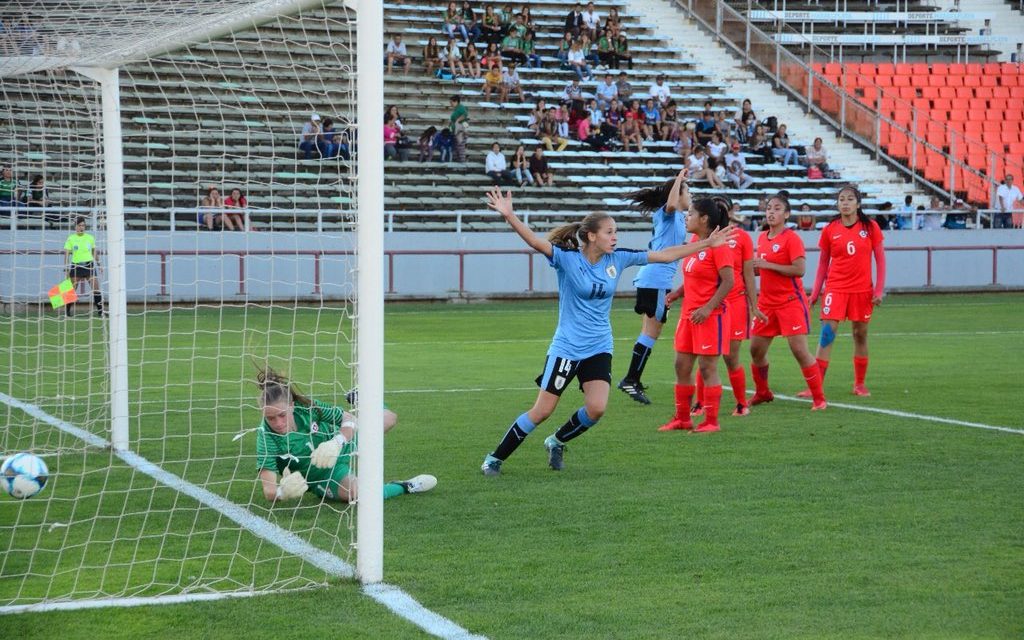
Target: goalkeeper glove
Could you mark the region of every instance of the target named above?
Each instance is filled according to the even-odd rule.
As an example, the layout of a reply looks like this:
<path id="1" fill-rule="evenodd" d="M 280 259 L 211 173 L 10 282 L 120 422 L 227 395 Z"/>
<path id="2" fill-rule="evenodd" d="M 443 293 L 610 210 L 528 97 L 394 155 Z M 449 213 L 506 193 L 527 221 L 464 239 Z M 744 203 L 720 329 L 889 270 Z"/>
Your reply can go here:
<path id="1" fill-rule="evenodd" d="M 310 456 L 310 461 L 313 466 L 326 469 L 333 468 L 341 452 L 342 447 L 349 441 L 343 434 L 339 433 L 330 440 L 321 443 Z M 344 427 L 355 427 L 354 423 L 347 422 L 342 425 Z"/>
<path id="2" fill-rule="evenodd" d="M 308 485 L 302 474 L 298 472 L 292 472 L 286 468 L 283 473 L 282 479 L 278 485 L 276 495 L 276 500 L 292 500 L 300 498 L 308 489 Z"/>

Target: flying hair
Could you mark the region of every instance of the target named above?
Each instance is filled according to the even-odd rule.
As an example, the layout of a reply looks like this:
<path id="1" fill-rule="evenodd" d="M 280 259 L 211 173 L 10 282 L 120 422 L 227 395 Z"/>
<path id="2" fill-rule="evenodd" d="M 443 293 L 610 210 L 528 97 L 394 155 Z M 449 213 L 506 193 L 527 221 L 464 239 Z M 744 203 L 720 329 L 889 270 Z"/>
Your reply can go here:
<path id="1" fill-rule="evenodd" d="M 644 215 L 650 215 L 655 211 L 665 206 L 669 196 L 675 183 L 675 179 L 671 179 L 659 185 L 652 187 L 641 189 L 625 194 L 624 198 L 629 201 Z M 680 193 L 682 193 L 682 185 L 680 185 Z"/>
<path id="2" fill-rule="evenodd" d="M 260 399 L 261 407 L 281 403 L 293 403 L 308 407 L 312 405 L 312 401 L 298 390 L 296 385 L 289 380 L 286 376 L 274 370 L 268 364 L 261 367 L 257 366 L 256 383 L 260 391 Z"/>
<path id="3" fill-rule="evenodd" d="M 606 212 L 592 212 L 580 221 L 558 227 L 549 232 L 547 239 L 550 243 L 565 250 L 578 250 L 587 244 L 587 233 L 597 233 L 603 221 L 612 217 Z"/>

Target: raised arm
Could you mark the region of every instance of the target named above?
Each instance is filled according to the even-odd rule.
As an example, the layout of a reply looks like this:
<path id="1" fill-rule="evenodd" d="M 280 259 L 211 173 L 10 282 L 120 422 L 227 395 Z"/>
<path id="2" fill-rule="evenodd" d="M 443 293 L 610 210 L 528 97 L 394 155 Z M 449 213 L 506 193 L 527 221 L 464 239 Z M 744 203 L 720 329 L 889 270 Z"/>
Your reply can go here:
<path id="1" fill-rule="evenodd" d="M 533 249 L 549 258 L 553 256 L 553 248 L 551 243 L 535 234 L 528 226 L 519 219 L 514 212 L 511 191 L 502 194 L 501 188 L 496 186 L 487 192 L 488 207 L 498 212 L 510 225 L 515 232 Z"/>
<path id="2" fill-rule="evenodd" d="M 735 227 L 729 226 L 724 229 L 717 229 L 711 233 L 707 239 L 671 247 L 657 251 L 647 251 L 648 263 L 666 263 L 673 262 L 687 256 L 692 255 L 708 248 L 720 246 L 732 239 L 738 231 Z"/>
<path id="3" fill-rule="evenodd" d="M 688 170 L 685 166 L 677 175 L 674 182 L 673 187 L 666 200 L 665 210 L 667 214 L 672 214 L 681 209 L 685 211 L 690 207 L 690 196 L 687 182 Z"/>

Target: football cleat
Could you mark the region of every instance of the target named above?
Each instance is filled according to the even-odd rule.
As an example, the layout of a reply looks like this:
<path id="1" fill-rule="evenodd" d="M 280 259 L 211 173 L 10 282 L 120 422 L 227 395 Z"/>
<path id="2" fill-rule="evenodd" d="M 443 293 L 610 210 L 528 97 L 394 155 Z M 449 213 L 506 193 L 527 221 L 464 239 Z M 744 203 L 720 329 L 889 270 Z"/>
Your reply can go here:
<path id="1" fill-rule="evenodd" d="M 741 404 L 737 404 L 732 416 L 741 417 L 750 415 L 751 411 L 748 405 Z"/>
<path id="2" fill-rule="evenodd" d="M 754 406 L 765 403 L 769 403 L 773 401 L 774 397 L 773 393 L 769 391 L 764 395 L 757 393 L 751 398 L 750 405 Z"/>
<path id="3" fill-rule="evenodd" d="M 815 411 L 824 410 L 827 408 L 827 403 L 824 399 L 820 402 L 816 402 L 812 404 L 811 411 Z"/>
<path id="4" fill-rule="evenodd" d="M 688 420 L 685 422 L 677 418 L 673 418 L 668 422 L 658 428 L 658 432 L 664 432 L 678 430 L 693 430 L 693 422 Z"/>
<path id="5" fill-rule="evenodd" d="M 627 379 L 623 379 L 618 385 L 618 388 L 628 395 L 632 399 L 637 402 L 643 404 L 652 404 L 645 392 L 645 387 L 641 382 Z"/>
<path id="6" fill-rule="evenodd" d="M 709 433 L 716 432 L 720 431 L 720 425 L 717 423 L 712 423 L 705 421 L 705 422 L 696 427 L 693 431 L 693 433 Z"/>
<path id="7" fill-rule="evenodd" d="M 561 471 L 564 466 L 564 457 L 565 445 L 558 442 L 553 435 L 544 440 L 544 445 L 548 452 L 548 459 L 549 467 L 555 471 Z"/>
<path id="8" fill-rule="evenodd" d="M 404 486 L 407 493 L 420 493 L 428 491 L 434 488 L 437 484 L 437 477 L 427 474 L 420 474 L 406 481 L 398 483 Z"/>
<path id="9" fill-rule="evenodd" d="M 491 455 L 487 455 L 481 467 L 481 470 L 484 476 L 492 477 L 500 475 L 501 471 L 502 460 L 496 458 Z"/>
<path id="10" fill-rule="evenodd" d="M 869 390 L 863 385 L 855 385 L 852 390 L 852 393 L 857 396 L 865 397 L 869 397 L 871 394 Z"/>

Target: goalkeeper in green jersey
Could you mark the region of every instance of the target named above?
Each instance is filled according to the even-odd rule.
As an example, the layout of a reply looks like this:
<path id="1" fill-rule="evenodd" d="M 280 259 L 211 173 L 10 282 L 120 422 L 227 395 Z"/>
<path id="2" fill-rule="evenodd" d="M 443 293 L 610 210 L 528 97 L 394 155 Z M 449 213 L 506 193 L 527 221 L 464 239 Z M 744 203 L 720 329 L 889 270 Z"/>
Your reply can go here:
<path id="1" fill-rule="evenodd" d="M 351 472 L 351 461 L 356 448 L 354 416 L 340 408 L 307 398 L 287 378 L 267 367 L 259 371 L 257 377 L 263 418 L 257 433 L 257 467 L 263 495 L 270 502 L 299 499 L 308 490 L 325 499 L 352 502 L 357 498 L 356 476 Z M 384 499 L 410 493 L 420 493 L 431 489 L 438 483 L 434 476 L 423 474 L 403 482 L 391 482 L 384 485 Z M 396 424 L 397 418 L 393 412 L 385 410 L 384 431 L 388 431 Z"/>

